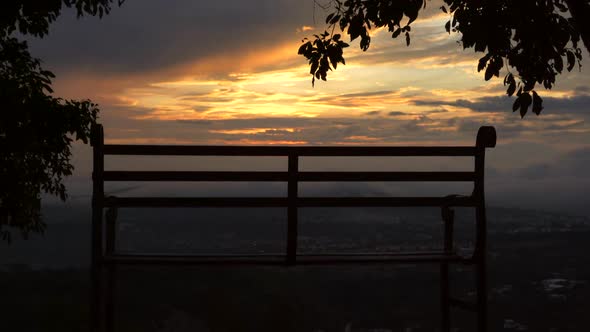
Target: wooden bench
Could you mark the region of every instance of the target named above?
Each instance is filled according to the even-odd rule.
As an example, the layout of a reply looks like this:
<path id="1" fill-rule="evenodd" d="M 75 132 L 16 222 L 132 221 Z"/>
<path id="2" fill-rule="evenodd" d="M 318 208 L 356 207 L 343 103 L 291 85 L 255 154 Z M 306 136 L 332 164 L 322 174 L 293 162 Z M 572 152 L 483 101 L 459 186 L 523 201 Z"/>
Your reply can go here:
<path id="1" fill-rule="evenodd" d="M 92 142 L 94 157 L 93 169 L 92 230 L 93 303 L 97 312 L 93 325 L 95 329 L 100 329 L 101 300 L 103 292 L 102 276 L 104 269 L 111 272 L 120 264 L 177 264 L 232 265 L 278 265 L 282 266 L 405 263 L 440 263 L 441 289 L 442 331 L 450 331 L 450 306 L 477 312 L 477 331 L 483 332 L 487 330 L 486 257 L 486 218 L 484 194 L 484 171 L 485 149 L 496 145 L 496 133 L 493 127 L 484 126 L 478 130 L 475 146 L 337 146 L 191 146 L 169 145 L 118 145 L 104 144 L 103 127 L 98 125 L 93 128 Z M 115 247 L 117 209 L 130 207 L 168 208 L 179 207 L 282 207 L 286 209 L 287 219 L 286 253 L 278 254 L 226 255 L 173 255 L 118 252 Z M 320 254 L 301 254 L 297 252 L 298 209 L 303 207 L 440 207 L 444 226 L 444 242 L 441 251 L 398 253 Z M 287 197 L 105 197 L 104 184 L 112 181 L 166 181 L 287 182 Z M 284 171 L 114 171 L 104 169 L 104 158 L 109 155 L 139 156 L 271 156 L 288 158 L 288 169 Z M 299 170 L 299 157 L 333 157 L 338 156 L 357 157 L 391 156 L 389 157 L 474 157 L 474 170 L 465 172 L 308 172 Z M 473 182 L 473 193 L 466 196 L 455 195 L 440 197 L 301 197 L 298 193 L 298 184 L 304 182 L 332 182 L 348 182 Z M 471 207 L 475 209 L 475 242 L 473 254 L 467 258 L 457 254 L 453 246 L 454 207 Z M 475 266 L 476 276 L 476 302 L 470 303 L 450 297 L 449 285 L 449 263 L 457 263 Z M 113 324 L 107 309 L 106 329 Z"/>

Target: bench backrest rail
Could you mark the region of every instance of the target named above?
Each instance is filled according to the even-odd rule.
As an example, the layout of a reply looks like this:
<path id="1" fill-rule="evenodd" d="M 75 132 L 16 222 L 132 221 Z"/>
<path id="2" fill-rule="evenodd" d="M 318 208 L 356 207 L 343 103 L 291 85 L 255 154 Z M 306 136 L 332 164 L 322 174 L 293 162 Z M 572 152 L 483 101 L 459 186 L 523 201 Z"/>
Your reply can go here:
<path id="1" fill-rule="evenodd" d="M 485 246 L 484 173 L 485 149 L 494 147 L 496 143 L 495 128 L 486 126 L 478 130 L 475 146 L 369 146 L 365 147 L 281 146 L 193 146 L 171 145 L 120 145 L 104 144 L 103 126 L 98 125 L 92 128 L 92 142 L 94 155 L 93 174 L 93 261 L 102 259 L 104 253 L 103 244 L 103 208 L 125 207 L 287 207 L 287 262 L 294 263 L 296 259 L 298 207 L 454 207 L 476 207 L 479 213 L 484 213 L 482 221 L 477 221 L 476 252 Z M 242 181 L 257 182 L 287 182 L 287 197 L 105 197 L 104 183 L 111 181 L 177 181 L 238 182 Z M 288 158 L 288 170 L 282 171 L 104 171 L 104 155 L 197 156 L 271 156 Z M 302 182 L 337 182 L 377 181 L 412 182 L 474 182 L 473 194 L 467 196 L 423 197 L 299 197 L 298 184 Z M 400 157 L 474 157 L 474 171 L 406 172 L 319 172 L 299 171 L 299 157 L 333 157 L 359 157 L 393 156 Z M 106 252 L 112 252 L 114 248 L 114 230 L 107 227 L 106 242 Z"/>

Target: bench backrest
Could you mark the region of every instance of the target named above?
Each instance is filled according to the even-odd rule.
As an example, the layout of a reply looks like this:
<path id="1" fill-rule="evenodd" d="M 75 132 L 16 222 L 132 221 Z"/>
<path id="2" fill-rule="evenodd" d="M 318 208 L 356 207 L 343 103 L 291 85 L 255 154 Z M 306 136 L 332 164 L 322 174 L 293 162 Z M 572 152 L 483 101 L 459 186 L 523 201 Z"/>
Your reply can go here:
<path id="1" fill-rule="evenodd" d="M 104 144 L 103 127 L 98 125 L 93 128 L 94 167 L 93 174 L 93 255 L 96 260 L 102 253 L 102 209 L 107 208 L 130 207 L 284 207 L 288 210 L 287 243 L 287 260 L 294 260 L 296 255 L 297 235 L 297 211 L 299 207 L 393 207 L 397 206 L 418 207 L 448 207 L 457 206 L 476 207 L 484 205 L 484 169 L 485 149 L 494 147 L 496 143 L 496 133 L 494 127 L 484 126 L 478 130 L 475 146 L 283 146 L 193 146 L 171 145 L 120 145 Z M 104 183 L 112 181 L 209 181 L 287 182 L 287 197 L 105 197 Z M 104 159 L 106 155 L 197 156 L 271 156 L 288 158 L 288 170 L 282 171 L 104 171 Z M 474 190 L 470 196 L 422 197 L 299 197 L 298 184 L 302 182 L 328 182 L 332 181 L 344 182 L 355 181 L 438 181 L 473 182 Z M 382 172 L 315 172 L 299 171 L 299 157 L 320 157 L 340 156 L 355 157 L 393 156 L 402 157 L 447 157 L 474 157 L 474 171 Z M 113 246 L 107 233 L 107 251 Z"/>

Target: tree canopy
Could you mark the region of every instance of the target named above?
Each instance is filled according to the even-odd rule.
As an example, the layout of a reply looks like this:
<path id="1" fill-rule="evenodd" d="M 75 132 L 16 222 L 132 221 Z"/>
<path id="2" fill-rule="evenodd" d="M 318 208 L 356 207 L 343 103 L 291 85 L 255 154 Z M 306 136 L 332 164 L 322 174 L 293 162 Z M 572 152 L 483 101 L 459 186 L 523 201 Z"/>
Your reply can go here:
<path id="1" fill-rule="evenodd" d="M 40 1 L 20 0 L 2 1 L 0 8 L 0 86 L 0 238 L 10 241 L 11 235 L 10 230 L 19 230 L 25 237 L 31 232 L 42 232 L 45 227 L 40 215 L 40 201 L 42 192 L 55 195 L 65 201 L 67 194 L 63 181 L 65 176 L 71 175 L 73 168 L 70 162 L 71 152 L 71 144 L 75 139 L 88 143 L 91 125 L 96 123 L 98 111 L 97 105 L 88 100 L 68 100 L 53 96 L 52 81 L 54 74 L 42 68 L 41 61 L 30 54 L 27 42 L 19 39 L 27 35 L 41 37 L 47 35 L 51 23 L 56 20 L 63 8 L 72 7 L 76 9 L 79 16 L 86 14 L 102 16 L 110 11 L 112 0 L 48 0 Z"/>
<path id="2" fill-rule="evenodd" d="M 580 37 L 585 41 L 586 47 L 590 47 L 590 25 L 582 21 L 590 15 L 590 2 L 586 0 L 444 0 L 444 5 L 439 9 L 449 17 L 443 29 L 448 33 L 457 33 L 461 35 L 460 43 L 463 49 L 472 49 L 482 55 L 477 64 L 478 71 L 482 72 L 486 81 L 503 74 L 503 82 L 509 96 L 517 95 L 512 108 L 524 117 L 530 107 L 535 114 L 539 115 L 543 108 L 542 99 L 537 92 L 538 85 L 550 90 L 555 83 L 557 76 L 566 70 L 571 71 L 577 66 L 581 69 L 582 51 Z M 304 39 L 298 53 L 308 59 L 313 85 L 316 79 L 326 80 L 329 71 L 336 69 L 339 63 L 345 64 L 343 53 L 348 44 L 343 41 L 342 33 L 348 35 L 351 41 L 359 40 L 359 46 L 364 52 L 369 49 L 371 42 L 370 30 L 378 28 L 387 28 L 393 38 L 402 37 L 408 47 L 411 43 L 412 23 L 416 21 L 429 0 L 331 0 L 327 7 L 332 11 L 325 19 L 327 27 L 325 32 L 315 35 L 313 40 Z"/>

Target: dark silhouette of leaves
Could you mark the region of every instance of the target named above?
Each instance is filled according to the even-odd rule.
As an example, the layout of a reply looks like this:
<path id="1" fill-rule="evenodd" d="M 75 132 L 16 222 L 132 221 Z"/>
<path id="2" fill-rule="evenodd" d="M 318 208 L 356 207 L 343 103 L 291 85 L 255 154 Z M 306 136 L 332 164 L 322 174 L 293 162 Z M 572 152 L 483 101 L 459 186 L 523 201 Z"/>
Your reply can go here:
<path id="1" fill-rule="evenodd" d="M 519 86 L 516 102 L 523 116 L 530 105 L 527 101 L 536 84 L 542 84 L 545 89 L 552 89 L 557 75 L 563 73 L 565 57 L 567 62 L 566 70 L 571 71 L 577 62 L 581 69 L 582 52 L 579 46 L 580 38 L 584 41 L 586 48 L 590 47 L 590 25 L 585 22 L 590 15 L 590 2 L 583 0 L 521 0 L 517 1 L 505 0 L 489 1 L 445 0 L 441 10 L 451 16 L 444 26 L 446 33 L 456 32 L 461 35 L 460 43 L 464 49 L 472 48 L 477 52 L 484 53 L 477 66 L 478 71 L 484 70 L 484 79 L 488 80 L 498 76 L 503 69 L 510 71 L 510 81 L 505 83 L 507 95 L 512 96 Z M 368 1 L 334 0 L 333 5 L 334 12 L 328 15 L 329 30 L 337 27 L 349 35 L 352 41 L 361 36 L 360 46 L 365 52 L 369 47 L 368 31 L 372 28 L 387 28 L 394 39 L 404 32 L 407 47 L 410 45 L 411 23 L 418 19 L 420 10 L 426 6 L 426 0 L 400 0 L 396 1 L 376 0 Z M 324 51 L 319 50 L 319 54 L 302 54 L 313 64 L 312 57 L 321 58 Z M 326 79 L 329 68 L 319 68 L 321 78 Z M 539 96 L 538 105 L 534 110 L 542 110 L 542 100 Z M 328 35 L 321 38 L 329 39 Z"/>
<path id="2" fill-rule="evenodd" d="M 537 115 L 539 115 L 541 112 L 543 108 L 542 104 L 543 102 L 542 98 L 534 91 L 533 92 L 533 102 L 532 111 Z"/>
<path id="3" fill-rule="evenodd" d="M 79 17 L 86 14 L 101 17 L 110 12 L 112 0 L 52 0 L 42 1 L 13 0 L 3 1 L 0 7 L 0 91 L 0 100 L 2 104 L 0 115 L 0 239 L 11 241 L 11 230 L 19 230 L 25 238 L 32 232 L 43 232 L 45 227 L 40 214 L 40 205 L 41 193 L 49 193 L 65 201 L 67 194 L 63 179 L 72 174 L 73 167 L 70 161 L 71 155 L 71 143 L 75 140 L 89 143 L 91 125 L 97 123 L 98 107 L 90 101 L 67 100 L 53 96 L 52 81 L 55 77 L 53 73 L 42 68 L 40 60 L 35 58 L 29 53 L 27 42 L 17 39 L 24 35 L 43 37 L 48 34 L 49 25 L 57 19 L 63 7 L 72 7 L 76 9 Z M 122 4 L 124 0 L 119 0 L 115 3 Z"/>
<path id="4" fill-rule="evenodd" d="M 528 92 L 524 92 L 526 93 L 522 93 L 518 98 L 520 99 L 520 113 L 521 117 L 524 117 L 528 110 L 528 109 L 532 102 L 532 99 L 529 93 Z"/>

